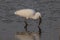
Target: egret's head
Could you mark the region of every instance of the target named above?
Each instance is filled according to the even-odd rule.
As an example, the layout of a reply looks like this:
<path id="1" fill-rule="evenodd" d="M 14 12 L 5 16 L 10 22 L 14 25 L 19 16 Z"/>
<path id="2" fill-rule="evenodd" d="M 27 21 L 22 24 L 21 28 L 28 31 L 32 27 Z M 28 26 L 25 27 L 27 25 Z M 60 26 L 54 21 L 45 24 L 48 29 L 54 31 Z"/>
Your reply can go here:
<path id="1" fill-rule="evenodd" d="M 40 12 L 36 12 L 35 15 L 33 15 L 32 19 L 37 19 L 41 18 L 41 16 Z"/>
<path id="2" fill-rule="evenodd" d="M 41 13 L 40 12 L 36 12 L 36 16 L 39 17 L 41 17 Z"/>

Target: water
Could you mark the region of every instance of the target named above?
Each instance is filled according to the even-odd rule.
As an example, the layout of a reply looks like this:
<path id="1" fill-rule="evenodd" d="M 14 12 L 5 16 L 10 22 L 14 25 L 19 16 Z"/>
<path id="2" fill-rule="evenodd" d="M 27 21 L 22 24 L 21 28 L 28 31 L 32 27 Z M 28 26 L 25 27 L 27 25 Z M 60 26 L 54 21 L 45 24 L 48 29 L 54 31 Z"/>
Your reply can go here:
<path id="1" fill-rule="evenodd" d="M 60 35 L 59 32 L 60 26 L 59 28 L 60 24 L 60 18 L 59 20 L 60 16 L 59 13 L 60 15 L 60 10 L 59 12 L 60 8 L 60 1 L 58 0 L 54 1 L 56 0 L 49 1 L 51 0 L 46 1 L 48 0 L 36 0 L 38 1 L 34 0 L 30 1 L 32 0 L 25 0 L 27 1 L 21 0 L 0 0 L 0 32 L 1 40 L 16 40 L 15 38 L 15 34 L 16 32 L 20 32 L 24 31 L 22 32 L 26 31 L 24 29 L 24 24 L 25 26 L 24 22 L 24 18 L 22 18 L 18 16 L 14 15 L 14 13 L 15 11 L 20 9 L 27 8 L 35 9 L 37 11 L 41 12 L 42 16 L 42 22 L 40 26 L 40 27 L 42 31 L 42 33 L 41 40 L 59 40 L 59 36 L 57 35 Z M 38 31 L 37 24 L 38 26 L 38 20 L 35 21 L 30 19 L 26 21 L 29 23 L 28 27 L 28 31 L 33 32 L 33 31 L 36 32 Z"/>

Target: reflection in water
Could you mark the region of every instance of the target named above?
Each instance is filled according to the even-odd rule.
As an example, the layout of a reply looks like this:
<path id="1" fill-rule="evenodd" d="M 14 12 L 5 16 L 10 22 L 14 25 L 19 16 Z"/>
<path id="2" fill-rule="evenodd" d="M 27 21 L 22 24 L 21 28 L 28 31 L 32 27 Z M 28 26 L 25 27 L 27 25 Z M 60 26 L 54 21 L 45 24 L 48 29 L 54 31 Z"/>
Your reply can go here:
<path id="1" fill-rule="evenodd" d="M 19 32 L 21 33 L 17 32 L 15 36 L 17 39 L 22 40 L 40 40 L 40 37 L 38 32 L 34 33 L 36 32 Z"/>

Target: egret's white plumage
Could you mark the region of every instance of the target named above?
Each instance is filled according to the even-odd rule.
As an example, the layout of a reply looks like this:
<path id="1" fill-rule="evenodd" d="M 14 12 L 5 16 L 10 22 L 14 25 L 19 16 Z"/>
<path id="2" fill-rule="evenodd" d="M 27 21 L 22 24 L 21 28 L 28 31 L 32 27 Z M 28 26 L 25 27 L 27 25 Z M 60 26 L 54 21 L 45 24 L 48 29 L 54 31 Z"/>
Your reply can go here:
<path id="1" fill-rule="evenodd" d="M 27 20 L 29 18 L 34 19 L 38 19 L 40 16 L 41 18 L 41 16 L 40 12 L 35 12 L 35 10 L 31 9 L 22 9 L 17 11 L 16 10 L 15 14 L 21 16 L 21 17 L 25 17 Z"/>

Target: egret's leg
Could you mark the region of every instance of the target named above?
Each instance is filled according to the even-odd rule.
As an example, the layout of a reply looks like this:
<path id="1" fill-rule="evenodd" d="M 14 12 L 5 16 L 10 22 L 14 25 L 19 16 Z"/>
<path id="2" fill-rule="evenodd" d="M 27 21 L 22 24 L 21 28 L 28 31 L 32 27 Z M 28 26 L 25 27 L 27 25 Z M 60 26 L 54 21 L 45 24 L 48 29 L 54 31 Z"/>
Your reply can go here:
<path id="1" fill-rule="evenodd" d="M 41 34 L 41 28 L 39 27 L 41 23 L 42 20 L 40 16 L 39 18 L 39 23 L 38 26 L 40 36 Z"/>
<path id="2" fill-rule="evenodd" d="M 26 32 L 27 32 L 27 28 L 28 24 L 25 18 L 24 24 L 25 22 L 25 26 L 24 27 Z"/>

